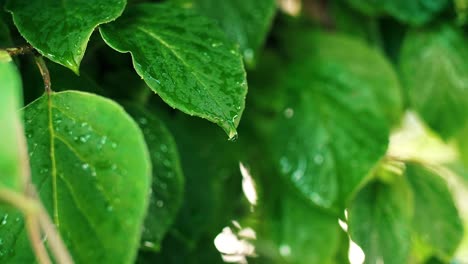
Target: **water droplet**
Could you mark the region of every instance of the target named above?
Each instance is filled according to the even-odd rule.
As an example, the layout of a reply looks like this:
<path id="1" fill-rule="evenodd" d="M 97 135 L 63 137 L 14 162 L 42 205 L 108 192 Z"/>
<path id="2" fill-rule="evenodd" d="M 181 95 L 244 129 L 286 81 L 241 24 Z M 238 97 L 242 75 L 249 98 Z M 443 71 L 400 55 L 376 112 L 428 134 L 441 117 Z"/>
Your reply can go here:
<path id="1" fill-rule="evenodd" d="M 151 248 L 155 247 L 155 244 L 152 242 L 148 241 L 144 241 L 143 244 L 146 248 L 147 247 Z"/>
<path id="2" fill-rule="evenodd" d="M 106 210 L 107 208 L 107 212 L 108 210 L 109 212 L 113 211 L 113 207 L 114 206 L 111 205 L 107 206 Z"/>
<path id="3" fill-rule="evenodd" d="M 117 168 L 117 165 L 116 164 L 112 164 L 111 167 L 111 168 L 114 172 Z"/>
<path id="4" fill-rule="evenodd" d="M 243 54 L 244 54 L 244 59 L 249 62 L 251 62 L 253 60 L 254 56 L 254 51 L 251 49 L 246 49 Z"/>
<path id="5" fill-rule="evenodd" d="M 116 149 L 118 145 L 117 146 L 117 142 L 116 144 L 115 142 L 111 144 L 112 148 L 115 149 Z"/>
<path id="6" fill-rule="evenodd" d="M 85 143 L 90 139 L 91 135 L 84 135 L 86 136 L 81 136 L 80 139 L 81 142 Z"/>
<path id="7" fill-rule="evenodd" d="M 219 47 L 223 45 L 223 43 L 219 42 L 215 42 L 210 45 L 214 48 L 215 48 Z"/>
<path id="8" fill-rule="evenodd" d="M 290 117 L 291 119 L 294 115 L 294 110 L 291 108 L 286 108 L 284 111 L 284 116 L 289 119 Z"/>
<path id="9" fill-rule="evenodd" d="M 82 163 L 82 167 L 85 171 L 86 170 L 89 168 L 89 164 L 85 163 L 83 165 Z"/>
<path id="10" fill-rule="evenodd" d="M 1 225 L 5 225 L 7 222 L 8 214 L 5 214 L 2 220 Z"/>
<path id="11" fill-rule="evenodd" d="M 96 171 L 93 170 L 91 175 L 94 177 L 98 176 L 97 175 Z"/>
<path id="12" fill-rule="evenodd" d="M 279 249 L 281 255 L 285 257 L 288 256 L 290 256 L 291 252 L 291 249 L 289 245 L 281 245 Z"/>
<path id="13" fill-rule="evenodd" d="M 320 154 L 318 154 L 314 156 L 314 162 L 319 165 L 323 163 L 324 159 L 322 155 Z"/>
<path id="14" fill-rule="evenodd" d="M 144 125 L 147 124 L 147 119 L 143 117 L 139 119 L 140 124 Z"/>
<path id="15" fill-rule="evenodd" d="M 160 150 L 163 152 L 167 152 L 168 148 L 165 144 L 163 144 L 160 146 Z"/>
<path id="16" fill-rule="evenodd" d="M 164 203 L 162 200 L 158 200 L 156 203 L 157 207 L 161 207 L 159 208 L 163 207 Z"/>
<path id="17" fill-rule="evenodd" d="M 82 124 L 81 122 L 81 127 L 85 127 L 88 126 L 88 123 L 84 122 Z"/>

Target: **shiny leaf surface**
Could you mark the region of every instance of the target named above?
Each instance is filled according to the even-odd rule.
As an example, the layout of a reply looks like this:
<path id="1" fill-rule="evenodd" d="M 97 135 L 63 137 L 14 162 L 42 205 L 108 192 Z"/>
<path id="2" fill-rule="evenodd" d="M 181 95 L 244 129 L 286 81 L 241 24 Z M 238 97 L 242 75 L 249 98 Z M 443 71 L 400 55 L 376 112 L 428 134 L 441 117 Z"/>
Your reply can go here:
<path id="1" fill-rule="evenodd" d="M 225 130 L 230 139 L 237 135 L 236 129 L 244 108 L 247 86 L 241 57 L 238 51 L 227 39 L 222 31 L 210 20 L 193 12 L 169 3 L 164 4 L 142 4 L 129 8 L 120 19 L 101 28 L 101 34 L 107 44 L 118 51 L 131 53 L 136 71 L 155 92 L 169 105 L 191 115 L 195 115 L 216 123 Z"/>

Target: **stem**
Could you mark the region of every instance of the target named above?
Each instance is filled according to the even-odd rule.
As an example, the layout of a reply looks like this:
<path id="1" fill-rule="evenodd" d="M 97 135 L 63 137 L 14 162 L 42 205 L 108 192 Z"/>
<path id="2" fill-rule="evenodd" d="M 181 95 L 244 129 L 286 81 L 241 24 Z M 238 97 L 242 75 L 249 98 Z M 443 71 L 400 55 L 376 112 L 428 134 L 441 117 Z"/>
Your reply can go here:
<path id="1" fill-rule="evenodd" d="M 39 223 L 48 239 L 48 242 L 51 250 L 56 261 L 61 264 L 72 264 L 74 263 L 66 247 L 55 226 L 49 216 L 47 212 L 41 203 L 38 203 L 39 207 L 38 217 Z M 30 191 L 31 196 L 39 200 L 37 192 L 33 186 L 31 186 Z"/>
<path id="2" fill-rule="evenodd" d="M 29 214 L 25 216 L 26 220 L 26 225 L 28 232 L 29 239 L 34 252 L 37 259 L 40 264 L 50 264 L 52 263 L 49 256 L 47 251 L 41 239 L 40 228 L 38 221 L 38 215 L 36 214 Z"/>
<path id="3" fill-rule="evenodd" d="M 30 45 L 26 45 L 24 46 L 17 47 L 11 48 L 7 48 L 5 49 L 9 54 L 11 56 L 21 55 L 34 53 L 34 48 Z"/>
<path id="4" fill-rule="evenodd" d="M 49 95 L 52 93 L 51 86 L 50 76 L 49 71 L 45 62 L 42 56 L 40 55 L 36 55 L 35 57 L 35 61 L 39 69 L 42 76 L 44 82 L 45 92 Z"/>
<path id="5" fill-rule="evenodd" d="M 34 214 L 39 211 L 39 206 L 38 206 L 36 201 L 14 191 L 10 190 L 6 188 L 1 188 L 0 191 L 0 200 L 5 202 L 9 204 L 23 212 L 24 215 Z"/>

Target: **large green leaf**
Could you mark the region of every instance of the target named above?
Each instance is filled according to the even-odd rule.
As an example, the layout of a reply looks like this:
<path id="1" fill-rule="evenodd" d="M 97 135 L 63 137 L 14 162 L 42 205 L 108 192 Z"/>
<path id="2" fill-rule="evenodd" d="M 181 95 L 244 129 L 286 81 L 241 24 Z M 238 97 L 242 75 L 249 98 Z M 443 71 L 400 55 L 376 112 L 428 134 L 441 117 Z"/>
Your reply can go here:
<path id="1" fill-rule="evenodd" d="M 97 3 L 93 1 L 79 0 L 64 0 L 60 1 L 50 0 L 39 0 L 35 1 L 23 0 L 8 0 L 6 7 L 13 15 L 14 22 L 22 36 L 35 48 L 43 55 L 55 62 L 63 65 L 78 73 L 80 63 L 84 55 L 88 41 L 93 31 L 98 25 L 112 21 L 121 15 L 126 5 L 126 0 L 101 0 Z"/>
<path id="2" fill-rule="evenodd" d="M 5 51 L 0 51 L 0 121 L 1 127 L 0 150 L 0 187 L 4 187 L 19 191 L 21 188 L 21 180 L 22 166 L 29 166 L 21 155 L 19 145 L 24 134 L 18 112 L 21 100 L 21 80 L 15 65 L 9 55 Z"/>
<path id="3" fill-rule="evenodd" d="M 355 199 L 350 206 L 348 212 L 349 221 L 348 222 L 349 232 L 351 239 L 357 243 L 363 250 L 365 254 L 366 263 L 383 263 L 394 264 L 407 263 L 410 249 L 411 241 L 412 201 L 412 196 L 405 180 L 401 175 L 394 175 L 393 181 L 389 183 L 373 182 L 364 187 L 357 195 Z M 377 173 L 387 173 L 381 171 Z"/>
<path id="4" fill-rule="evenodd" d="M 414 0 L 410 1 L 404 0 L 385 0 L 381 1 L 373 0 L 346 0 L 350 5 L 367 15 L 380 15 L 387 14 L 394 17 L 400 21 L 414 25 L 420 25 L 428 22 L 432 19 L 445 8 L 449 5 L 449 0 Z"/>
<path id="5" fill-rule="evenodd" d="M 432 171 L 417 164 L 407 164 L 406 173 L 409 182 L 413 190 L 415 215 L 414 214 L 413 228 L 419 240 L 430 247 L 435 255 L 444 260 L 449 261 L 457 248 L 463 237 L 463 226 L 454 203 L 452 196 L 443 179 Z"/>
<path id="6" fill-rule="evenodd" d="M 149 207 L 144 226 L 142 236 L 142 248 L 152 250 L 159 250 L 161 241 L 169 228 L 172 224 L 182 203 L 184 184 L 184 180 L 180 163 L 176 144 L 172 136 L 160 119 L 143 108 L 132 105 L 125 105 L 126 110 L 131 114 L 138 123 L 143 132 L 146 142 L 148 146 L 153 167 L 153 175 L 152 188 Z"/>
<path id="7" fill-rule="evenodd" d="M 283 76 L 278 85 L 282 91 L 283 100 L 273 133 L 273 139 L 270 145 L 282 174 L 308 199 L 319 206 L 337 209 L 345 204 L 380 158 L 384 155 L 387 145 L 390 124 L 399 116 L 390 110 L 399 111 L 399 99 L 397 95 L 398 84 L 393 73 L 385 61 L 379 55 L 355 42 L 344 37 L 333 36 L 317 33 L 302 34 L 303 42 L 295 50 L 305 50 L 308 56 L 292 54 L 293 60 L 281 74 Z M 380 74 L 374 75 L 377 68 Z"/>
<path id="8" fill-rule="evenodd" d="M 41 200 L 52 217 L 72 256 L 77 263 L 132 263 L 138 248 L 142 225 L 147 208 L 150 186 L 151 164 L 142 133 L 135 122 L 116 104 L 111 101 L 91 94 L 76 92 L 61 92 L 43 96 L 26 107 L 24 111 L 33 182 L 38 188 Z M 23 227 L 23 221 L 17 212 L 3 211 L 0 215 L 4 215 L 5 223 L 0 230 L 2 240 L 0 262 L 5 263 L 33 263 L 34 256 L 29 248 L 29 243 Z"/>
<path id="9" fill-rule="evenodd" d="M 468 74 L 468 49 L 466 41 L 461 32 L 450 26 L 446 25 L 429 30 L 416 30 L 407 34 L 401 53 L 400 62 L 400 68 L 402 80 L 409 97 L 412 107 L 417 111 L 430 127 L 438 132 L 445 138 L 451 137 L 468 123 Z"/>
<path id="10" fill-rule="evenodd" d="M 175 1 L 194 6 L 202 13 L 218 21 L 221 26 L 231 39 L 240 45 L 240 48 L 243 53 L 245 61 L 250 64 L 252 63 L 256 52 L 263 43 L 271 25 L 276 9 L 276 0 L 258 0 L 254 1 L 248 0 L 226 0 L 222 1 L 212 0 L 173 0 Z"/>
<path id="11" fill-rule="evenodd" d="M 223 32 L 210 20 L 198 15 L 192 10 L 188 10 L 169 3 L 163 4 L 141 4 L 129 8 L 120 19 L 115 22 L 101 27 L 101 35 L 110 46 L 121 52 L 131 52 L 135 69 L 146 82 L 166 103 L 186 113 L 208 119 L 222 127 L 231 138 L 237 135 L 236 129 L 243 111 L 247 87 L 241 56 L 235 47 L 228 42 Z"/>

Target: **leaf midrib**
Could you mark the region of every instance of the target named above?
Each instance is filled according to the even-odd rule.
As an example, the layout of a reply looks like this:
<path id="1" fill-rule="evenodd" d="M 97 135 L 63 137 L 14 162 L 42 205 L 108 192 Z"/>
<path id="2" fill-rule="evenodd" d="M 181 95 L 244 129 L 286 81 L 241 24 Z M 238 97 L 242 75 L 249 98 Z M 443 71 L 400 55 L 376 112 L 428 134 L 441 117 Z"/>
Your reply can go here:
<path id="1" fill-rule="evenodd" d="M 53 217 L 54 223 L 59 229 L 60 225 L 60 221 L 58 211 L 58 204 L 57 181 L 57 171 L 55 153 L 55 143 L 54 139 L 55 137 L 55 133 L 53 128 L 52 115 L 52 98 L 53 94 L 48 94 L 47 97 L 48 120 L 48 128 L 50 132 L 50 154 L 52 170 L 51 174 L 52 178 L 52 186 L 53 208 Z"/>

